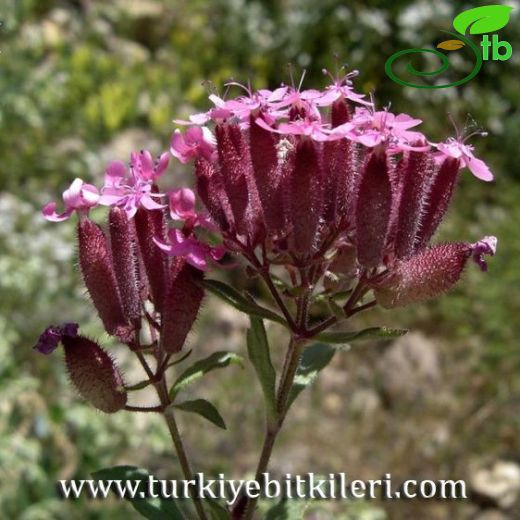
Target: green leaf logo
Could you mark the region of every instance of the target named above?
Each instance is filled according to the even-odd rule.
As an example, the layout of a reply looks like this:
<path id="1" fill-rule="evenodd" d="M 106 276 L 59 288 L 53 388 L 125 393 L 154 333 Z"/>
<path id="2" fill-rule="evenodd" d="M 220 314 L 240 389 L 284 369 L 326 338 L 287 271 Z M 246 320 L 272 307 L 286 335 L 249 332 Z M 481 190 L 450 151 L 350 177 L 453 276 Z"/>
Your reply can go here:
<path id="1" fill-rule="evenodd" d="M 503 5 L 489 5 L 475 8 L 464 11 L 455 17 L 453 24 L 456 31 L 463 35 L 467 33 L 469 28 L 469 34 L 483 34 L 496 31 L 506 26 L 509 20 L 511 7 Z"/>

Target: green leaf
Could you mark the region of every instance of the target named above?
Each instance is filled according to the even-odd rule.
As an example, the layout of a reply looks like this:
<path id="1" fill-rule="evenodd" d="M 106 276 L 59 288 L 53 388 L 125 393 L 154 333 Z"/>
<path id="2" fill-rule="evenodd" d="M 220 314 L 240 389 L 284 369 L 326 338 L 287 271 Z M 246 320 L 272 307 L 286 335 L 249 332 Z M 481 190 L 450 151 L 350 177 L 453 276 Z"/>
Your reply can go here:
<path id="1" fill-rule="evenodd" d="M 456 31 L 463 35 L 467 33 L 469 28 L 469 34 L 483 34 L 496 31 L 506 26 L 509 21 L 510 15 L 511 7 L 503 5 L 488 5 L 474 8 L 464 11 L 455 17 L 453 24 Z"/>
<path id="2" fill-rule="evenodd" d="M 309 506 L 311 502 L 299 499 L 287 500 L 289 499 L 283 499 L 267 511 L 265 518 L 265 520 L 301 520 L 306 510 Z"/>
<path id="3" fill-rule="evenodd" d="M 243 361 L 241 357 L 234 353 L 223 351 L 219 351 L 212 354 L 208 357 L 197 361 L 183 372 L 174 383 L 171 388 L 169 393 L 171 398 L 174 399 L 178 392 L 194 381 L 202 377 L 207 373 L 213 370 L 226 367 L 231 364 L 237 364 L 243 367 Z"/>
<path id="4" fill-rule="evenodd" d="M 238 291 L 232 287 L 220 281 L 211 279 L 207 279 L 202 281 L 201 282 L 202 286 L 207 290 L 242 312 L 243 312 L 249 315 L 267 319 L 281 324 L 286 325 L 284 318 L 272 311 L 256 304 Z"/>
<path id="5" fill-rule="evenodd" d="M 131 498 L 124 496 L 131 503 L 135 510 L 139 512 L 144 518 L 151 520 L 185 520 L 183 516 L 173 500 L 169 499 L 153 498 Z M 142 481 L 138 484 L 136 496 L 139 496 L 141 493 L 148 494 L 148 481 L 150 474 L 147 470 L 132 466 L 114 466 L 116 467 L 107 468 L 93 472 L 92 477 L 97 480 L 107 481 L 120 480 L 123 487 L 125 481 L 132 481 L 128 484 L 133 486 L 136 481 Z M 117 489 L 114 482 L 112 489 Z"/>
<path id="6" fill-rule="evenodd" d="M 277 415 L 276 408 L 276 399 L 275 395 L 276 375 L 274 368 L 271 361 L 269 346 L 265 329 L 262 319 L 250 316 L 251 326 L 247 333 L 247 348 L 249 358 L 258 376 L 264 395 L 268 416 L 271 420 L 275 420 Z"/>
<path id="7" fill-rule="evenodd" d="M 173 405 L 174 407 L 184 411 L 198 414 L 222 429 L 226 429 L 225 423 L 217 408 L 209 401 L 202 399 L 197 399 L 188 401 Z"/>
<path id="8" fill-rule="evenodd" d="M 315 343 L 304 350 L 300 360 L 288 401 L 289 408 L 299 394 L 306 388 L 310 386 L 318 378 L 319 372 L 329 364 L 333 357 L 337 349 L 325 343 Z"/>
<path id="9" fill-rule="evenodd" d="M 393 329 L 385 327 L 372 327 L 360 331 L 342 332 L 341 331 L 335 332 L 326 332 L 319 334 L 316 338 L 324 342 L 334 344 L 343 344 L 361 340 L 393 338 L 402 336 L 409 331 L 406 329 Z"/>

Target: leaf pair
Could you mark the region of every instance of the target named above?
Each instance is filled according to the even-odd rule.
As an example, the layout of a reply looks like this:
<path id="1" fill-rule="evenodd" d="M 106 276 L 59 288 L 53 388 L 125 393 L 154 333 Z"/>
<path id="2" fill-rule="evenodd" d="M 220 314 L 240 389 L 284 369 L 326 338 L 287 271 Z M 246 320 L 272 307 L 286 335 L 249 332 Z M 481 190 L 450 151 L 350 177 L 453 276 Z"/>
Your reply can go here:
<path id="1" fill-rule="evenodd" d="M 303 390 L 313 384 L 322 369 L 330 363 L 336 351 L 346 349 L 344 345 L 356 341 L 371 339 L 385 339 L 403 336 L 408 331 L 401 329 L 391 329 L 383 327 L 372 327 L 360 331 L 350 332 L 324 332 L 316 337 L 322 342 L 313 344 L 305 348 L 300 359 L 293 386 L 289 395 L 288 404 L 289 407 Z M 278 417 L 276 395 L 276 373 L 271 361 L 269 344 L 263 320 L 257 317 L 250 316 L 251 326 L 247 334 L 247 341 L 248 355 L 260 382 L 264 396 L 267 414 L 269 421 L 274 422 Z"/>
<path id="2" fill-rule="evenodd" d="M 232 364 L 237 364 L 242 366 L 242 358 L 236 354 L 224 351 L 218 351 L 205 358 L 197 361 L 189 367 L 179 376 L 170 389 L 169 394 L 173 402 L 180 391 L 209 372 L 217 369 L 226 367 Z M 170 405 L 174 408 L 184 411 L 197 414 L 208 420 L 220 428 L 226 429 L 225 422 L 216 407 L 210 402 L 204 399 L 196 399 Z"/>

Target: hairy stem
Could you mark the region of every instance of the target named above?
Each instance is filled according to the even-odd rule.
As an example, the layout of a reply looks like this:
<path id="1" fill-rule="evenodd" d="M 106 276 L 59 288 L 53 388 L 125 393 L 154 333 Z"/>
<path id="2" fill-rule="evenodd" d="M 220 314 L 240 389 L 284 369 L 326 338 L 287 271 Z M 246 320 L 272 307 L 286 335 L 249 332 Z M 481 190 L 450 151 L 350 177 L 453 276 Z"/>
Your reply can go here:
<path id="1" fill-rule="evenodd" d="M 184 477 L 188 481 L 194 480 L 192 469 L 177 425 L 173 410 L 170 406 L 171 402 L 168 393 L 164 377 L 163 377 L 156 386 L 156 389 L 162 404 L 165 408 L 163 414 L 169 430 Z M 200 498 L 197 494 L 196 490 L 193 490 L 193 486 L 190 486 L 190 492 L 199 520 L 208 520 Z"/>
<path id="2" fill-rule="evenodd" d="M 136 354 L 144 370 L 152 382 L 155 381 L 154 385 L 161 403 L 161 410 L 168 427 L 181 468 L 184 477 L 187 481 L 194 480 L 191 467 L 176 421 L 173 410 L 170 405 L 172 404 L 168 392 L 165 378 L 164 371 L 158 377 L 153 372 L 145 358 L 138 350 Z M 197 517 L 201 520 L 208 520 L 200 498 L 197 496 L 196 491 L 192 491 L 192 487 L 190 487 L 190 493 L 197 513 Z M 158 362 L 158 371 L 161 368 Z"/>

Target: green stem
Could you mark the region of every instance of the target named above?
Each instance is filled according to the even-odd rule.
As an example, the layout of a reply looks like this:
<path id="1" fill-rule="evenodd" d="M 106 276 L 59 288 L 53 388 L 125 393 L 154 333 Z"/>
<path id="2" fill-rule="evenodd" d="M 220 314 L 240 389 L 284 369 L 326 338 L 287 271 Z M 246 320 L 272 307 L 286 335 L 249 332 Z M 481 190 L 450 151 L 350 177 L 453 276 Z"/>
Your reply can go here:
<path id="1" fill-rule="evenodd" d="M 171 404 L 165 381 L 163 376 L 156 386 L 156 389 L 162 404 L 165 408 L 163 414 L 169 430 L 177 455 L 184 477 L 188 481 L 194 480 L 193 474 L 177 423 L 172 408 L 168 406 Z M 196 491 L 191 491 L 190 485 L 190 494 L 194 504 L 199 520 L 207 520 L 207 516 L 203 507 L 201 499 L 197 496 Z"/>
<path id="2" fill-rule="evenodd" d="M 286 416 L 288 409 L 288 401 L 293 384 L 295 375 L 299 364 L 299 360 L 305 341 L 292 336 L 288 348 L 277 396 L 278 414 L 278 420 L 275 426 L 267 426 L 261 453 L 255 475 L 255 480 L 258 482 L 262 476 L 267 470 L 272 453 L 276 440 Z M 253 516 L 257 500 L 252 498 L 247 500 L 242 518 L 245 520 L 250 520 Z"/>
<path id="3" fill-rule="evenodd" d="M 187 481 L 194 480 L 192 470 L 189 461 L 177 424 L 172 408 L 170 407 L 171 401 L 168 392 L 164 372 L 161 373 L 159 379 L 153 372 L 145 358 L 138 350 L 136 354 L 144 370 L 151 381 L 155 381 L 154 385 L 161 403 L 162 413 L 167 424 L 184 477 Z M 190 494 L 197 512 L 197 515 L 200 520 L 208 520 L 202 504 L 202 501 L 190 487 Z M 158 371 L 160 367 L 158 362 Z"/>

